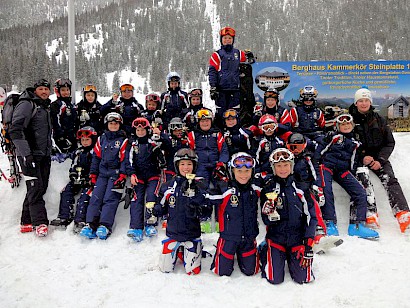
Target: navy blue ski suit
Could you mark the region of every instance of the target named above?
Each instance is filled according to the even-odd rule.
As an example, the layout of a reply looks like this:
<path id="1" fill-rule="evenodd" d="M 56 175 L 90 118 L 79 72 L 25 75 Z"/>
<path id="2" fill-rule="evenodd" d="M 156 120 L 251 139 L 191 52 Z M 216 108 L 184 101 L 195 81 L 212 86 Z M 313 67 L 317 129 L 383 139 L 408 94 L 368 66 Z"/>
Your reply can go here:
<path id="1" fill-rule="evenodd" d="M 94 231 L 101 225 L 106 226 L 111 232 L 114 222 L 115 216 L 121 195 L 121 193 L 112 190 L 115 182 L 121 174 L 126 174 L 126 164 L 125 159 L 128 140 L 126 137 L 125 132 L 121 130 L 113 132 L 107 130 L 103 135 L 99 137 L 95 146 L 90 170 L 90 174 L 94 174 L 98 176 L 97 181 L 94 187 L 86 217 L 86 221 Z"/>
<path id="2" fill-rule="evenodd" d="M 50 111 L 51 119 L 53 127 L 53 136 L 56 143 L 62 151 L 65 144 L 63 140 L 66 139 L 71 142 L 71 147 L 65 151 L 71 152 L 77 148 L 76 132 L 78 128 L 77 125 L 77 108 L 73 105 L 71 101 L 71 97 L 60 97 L 55 101 L 51 103 L 50 107 Z"/>
<path id="3" fill-rule="evenodd" d="M 77 105 L 77 126 L 80 128 L 87 126 L 91 126 L 96 130 L 98 135 L 101 135 L 103 131 L 103 118 L 101 117 L 100 110 L 102 106 L 98 101 L 91 103 L 85 100 L 81 100 Z M 82 118 L 82 116 L 85 111 L 88 114 L 89 118 L 88 120 Z"/>
<path id="4" fill-rule="evenodd" d="M 253 133 L 249 130 L 242 127 L 238 124 L 233 127 L 227 128 L 229 127 L 224 127 L 224 134 L 225 142 L 227 145 L 229 151 L 229 155 L 231 156 L 236 153 L 241 152 L 245 152 L 251 155 L 251 145 L 253 138 Z"/>
<path id="5" fill-rule="evenodd" d="M 323 112 L 317 107 L 312 105 L 311 106 L 301 105 L 295 107 L 290 110 L 290 115 L 292 126 L 292 131 L 300 133 L 315 141 L 319 143 L 323 143 L 323 132 L 325 125 L 325 121 Z"/>
<path id="6" fill-rule="evenodd" d="M 257 162 L 256 170 L 255 168 L 256 173 L 262 173 L 270 174 L 272 173 L 272 169 L 269 162 L 269 156 L 275 149 L 280 148 L 285 146 L 284 141 L 275 135 L 269 136 L 263 136 L 259 143 L 255 154 L 254 155 Z"/>
<path id="7" fill-rule="evenodd" d="M 169 89 L 161 94 L 161 108 L 163 115 L 164 128 L 168 128 L 167 127 L 172 118 L 176 117 L 183 118 L 183 109 L 189 108 L 188 97 L 187 92 L 183 91 L 178 87 L 175 89 Z"/>
<path id="8" fill-rule="evenodd" d="M 162 142 L 161 147 L 164 150 L 166 162 L 166 168 L 165 172 L 166 176 L 166 180 L 169 181 L 176 173 L 174 162 L 174 156 L 177 151 L 182 148 L 189 148 L 187 139 L 183 137 L 183 138 L 179 139 L 174 136 L 170 133 L 161 133 L 160 141 Z"/>
<path id="9" fill-rule="evenodd" d="M 265 105 L 263 105 L 262 109 L 260 112 L 256 112 L 253 117 L 253 124 L 257 126 L 262 115 L 267 114 L 273 115 L 276 119 L 278 124 L 278 135 L 281 135 L 291 130 L 292 127 L 290 114 L 288 110 L 285 108 L 281 106 L 277 105 L 273 108 L 269 108 Z"/>

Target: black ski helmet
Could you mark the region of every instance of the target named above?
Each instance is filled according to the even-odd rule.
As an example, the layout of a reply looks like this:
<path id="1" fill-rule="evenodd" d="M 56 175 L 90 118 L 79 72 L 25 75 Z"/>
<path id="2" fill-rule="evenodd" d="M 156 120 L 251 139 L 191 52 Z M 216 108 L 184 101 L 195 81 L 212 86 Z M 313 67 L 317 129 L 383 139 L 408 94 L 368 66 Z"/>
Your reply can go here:
<path id="1" fill-rule="evenodd" d="M 174 156 L 174 165 L 176 173 L 180 175 L 179 170 L 179 162 L 182 160 L 191 160 L 193 163 L 193 172 L 195 172 L 197 168 L 198 162 L 198 157 L 194 150 L 187 148 L 182 148 L 177 151 Z"/>

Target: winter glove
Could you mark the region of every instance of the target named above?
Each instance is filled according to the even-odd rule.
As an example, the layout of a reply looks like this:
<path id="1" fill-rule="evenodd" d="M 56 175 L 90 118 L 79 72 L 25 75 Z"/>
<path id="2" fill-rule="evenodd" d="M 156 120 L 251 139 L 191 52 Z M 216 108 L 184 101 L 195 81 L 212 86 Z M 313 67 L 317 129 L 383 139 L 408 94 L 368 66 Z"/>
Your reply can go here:
<path id="1" fill-rule="evenodd" d="M 124 174 L 120 174 L 118 178 L 114 183 L 114 187 L 115 189 L 119 189 L 124 188 L 126 179 L 127 176 Z"/>
<path id="2" fill-rule="evenodd" d="M 90 185 L 93 186 L 95 185 L 97 181 L 97 177 L 99 177 L 95 174 L 90 174 L 89 179 L 90 177 Z"/>
<path id="3" fill-rule="evenodd" d="M 216 166 L 213 173 L 213 177 L 217 180 L 223 181 L 227 182 L 228 181 L 228 177 L 226 168 L 223 162 L 218 162 L 216 165 Z"/>
<path id="4" fill-rule="evenodd" d="M 254 115 L 258 116 L 262 116 L 263 108 L 263 104 L 259 102 L 257 102 L 254 107 L 253 114 L 254 112 Z"/>
<path id="5" fill-rule="evenodd" d="M 251 63 L 255 63 L 255 59 L 256 59 L 253 53 L 251 52 L 253 51 L 247 50 L 243 51 L 245 52 L 245 55 L 247 59 L 248 63 L 253 64 Z"/>
<path id="6" fill-rule="evenodd" d="M 303 244 L 298 251 L 297 254 L 296 258 L 301 260 L 300 261 L 300 265 L 302 268 L 306 268 L 312 265 L 314 252 L 312 248 L 314 240 L 310 239 L 305 239 Z"/>
<path id="7" fill-rule="evenodd" d="M 262 213 L 266 215 L 268 215 L 274 213 L 275 209 L 275 205 L 273 200 L 267 200 L 263 205 L 262 209 Z"/>
<path id="8" fill-rule="evenodd" d="M 323 188 L 315 185 L 312 186 L 313 193 L 315 197 L 315 198 L 318 202 L 319 206 L 321 207 L 325 205 L 325 197 L 323 192 Z"/>
<path id="9" fill-rule="evenodd" d="M 341 143 L 344 141 L 344 136 L 339 134 L 337 135 L 335 135 L 332 139 L 332 144 Z"/>
<path id="10" fill-rule="evenodd" d="M 219 92 L 218 92 L 216 87 L 211 87 L 210 90 L 210 95 L 211 99 L 215 101 L 216 100 L 217 100 L 219 96 Z"/>
<path id="11" fill-rule="evenodd" d="M 259 173 L 257 173 L 255 174 L 255 178 L 265 179 L 267 176 L 268 175 L 267 172 L 263 171 Z"/>
<path id="12" fill-rule="evenodd" d="M 90 117 L 86 110 L 81 110 L 81 114 L 79 118 L 80 122 L 85 122 L 90 120 Z"/>
<path id="13" fill-rule="evenodd" d="M 132 197 L 133 199 L 134 191 L 133 187 L 127 187 L 125 191 L 125 195 L 123 197 L 120 201 L 120 202 L 124 201 L 124 209 L 128 209 L 131 203 Z"/>

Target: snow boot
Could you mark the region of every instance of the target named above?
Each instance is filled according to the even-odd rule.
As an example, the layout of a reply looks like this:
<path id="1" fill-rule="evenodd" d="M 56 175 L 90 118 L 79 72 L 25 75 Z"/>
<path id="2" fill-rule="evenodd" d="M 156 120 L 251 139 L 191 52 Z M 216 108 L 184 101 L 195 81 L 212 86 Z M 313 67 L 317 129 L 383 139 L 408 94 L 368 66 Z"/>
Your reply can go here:
<path id="1" fill-rule="evenodd" d="M 348 231 L 348 235 L 351 236 L 356 236 L 360 238 L 370 239 L 379 238 L 379 235 L 376 231 L 369 228 L 365 226 L 364 222 L 360 222 L 362 223 L 355 223 L 349 224 Z"/>
<path id="2" fill-rule="evenodd" d="M 22 224 L 24 225 L 20 225 L 20 232 L 22 233 L 26 233 L 33 232 L 34 230 L 33 226 L 31 225 L 33 224 Z"/>
<path id="3" fill-rule="evenodd" d="M 108 238 L 111 233 L 109 229 L 105 226 L 101 225 L 102 226 L 99 226 L 96 232 L 97 237 L 102 240 L 106 240 Z"/>
<path id="4" fill-rule="evenodd" d="M 157 229 L 153 225 L 149 225 L 145 227 L 145 236 L 148 237 L 152 237 L 157 235 L 158 233 Z"/>
<path id="5" fill-rule="evenodd" d="M 336 223 L 332 221 L 326 221 L 326 224 L 327 236 L 339 236 L 339 232 Z"/>
<path id="6" fill-rule="evenodd" d="M 48 235 L 48 226 L 45 224 L 41 224 L 38 226 L 36 226 L 35 231 L 37 236 L 40 237 L 44 237 Z"/>
<path id="7" fill-rule="evenodd" d="M 79 234 L 80 236 L 85 237 L 89 239 L 95 239 L 97 237 L 96 232 L 88 225 L 90 224 L 86 224 L 82 229 Z"/>
<path id="8" fill-rule="evenodd" d="M 404 233 L 405 233 L 406 229 L 410 227 L 410 212 L 408 211 L 401 211 L 396 214 L 396 217 L 398 221 L 400 228 L 401 232 Z"/>
<path id="9" fill-rule="evenodd" d="M 55 219 L 50 222 L 50 225 L 60 227 L 67 227 L 72 221 L 72 219 L 68 219 L 60 218 L 59 217 Z"/>
<path id="10" fill-rule="evenodd" d="M 73 231 L 74 233 L 79 234 L 81 231 L 86 225 L 86 223 L 84 222 L 74 222 L 74 226 Z"/>
<path id="11" fill-rule="evenodd" d="M 379 228 L 380 226 L 379 220 L 379 216 L 377 212 L 375 212 L 367 211 L 366 218 L 366 224 L 368 227 L 375 228 Z"/>
<path id="12" fill-rule="evenodd" d="M 143 230 L 141 229 L 129 229 L 127 233 L 127 236 L 131 238 L 136 242 L 141 242 L 143 239 Z"/>

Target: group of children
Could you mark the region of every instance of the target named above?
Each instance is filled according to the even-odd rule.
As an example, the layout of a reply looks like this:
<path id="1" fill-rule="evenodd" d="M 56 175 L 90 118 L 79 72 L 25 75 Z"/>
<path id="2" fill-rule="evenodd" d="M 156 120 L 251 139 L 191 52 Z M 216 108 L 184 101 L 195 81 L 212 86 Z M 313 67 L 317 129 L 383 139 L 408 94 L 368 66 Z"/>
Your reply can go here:
<path id="1" fill-rule="evenodd" d="M 182 260 L 187 274 L 198 274 L 201 269 L 202 247 L 201 232 L 210 231 L 211 215 L 215 212 L 220 236 L 218 240 L 211 270 L 218 275 L 231 275 L 236 254 L 240 270 L 246 275 L 253 275 L 259 272 L 272 284 L 283 283 L 286 260 L 293 280 L 299 283 L 305 283 L 315 280 L 312 270 L 313 252 L 312 247 L 323 235 L 334 236 L 339 235 L 332 186 L 333 179 L 346 189 L 353 200 L 348 234 L 362 238 L 378 238 L 378 233 L 369 227 L 368 206 L 366 191 L 355 177 L 359 144 L 355 138 L 353 117 L 347 113 L 337 117 L 334 131 L 324 134 L 325 121 L 323 113 L 316 105 L 318 91 L 312 86 L 302 88 L 297 106 L 288 110 L 280 105 L 278 90 L 270 88 L 265 91 L 264 100 L 255 106 L 252 127 L 241 127 L 239 113 L 239 62 L 252 55 L 233 48 L 235 31 L 228 27 L 221 30 L 221 49 L 211 56 L 209 73 L 212 97 L 216 102 L 216 119 L 213 111 L 203 105 L 201 89 L 196 88 L 187 93 L 181 90 L 180 76 L 175 72 L 169 73 L 166 79 L 168 90 L 160 95 L 153 93 L 146 95 L 145 108 L 133 97 L 134 87 L 128 83 L 120 87 L 121 96 L 116 95 L 102 107 L 97 101 L 97 92 L 95 86 L 87 85 L 83 90 L 83 100 L 75 107 L 71 105 L 71 81 L 58 79 L 55 89 L 58 99 L 51 106 L 55 139 L 60 151 L 75 151 L 73 162 L 69 172 L 70 181 L 62 191 L 58 217 L 50 223 L 56 226 L 67 226 L 74 220 L 74 229 L 81 237 L 107 239 L 113 231 L 116 212 L 125 189 L 129 200 L 125 207 L 130 207 L 130 224 L 127 236 L 137 242 L 156 235 L 159 221 L 163 219 L 167 237 L 163 242 L 160 266 L 162 272 L 172 272 L 178 259 Z M 265 241 L 257 246 L 259 205 L 263 223 L 267 226 Z M 79 193 L 77 208 L 74 214 L 74 196 Z M 365 96 L 356 95 L 355 104 Z M 77 126 L 68 128 L 70 122 Z M 81 145 L 77 149 L 77 139 Z"/>

